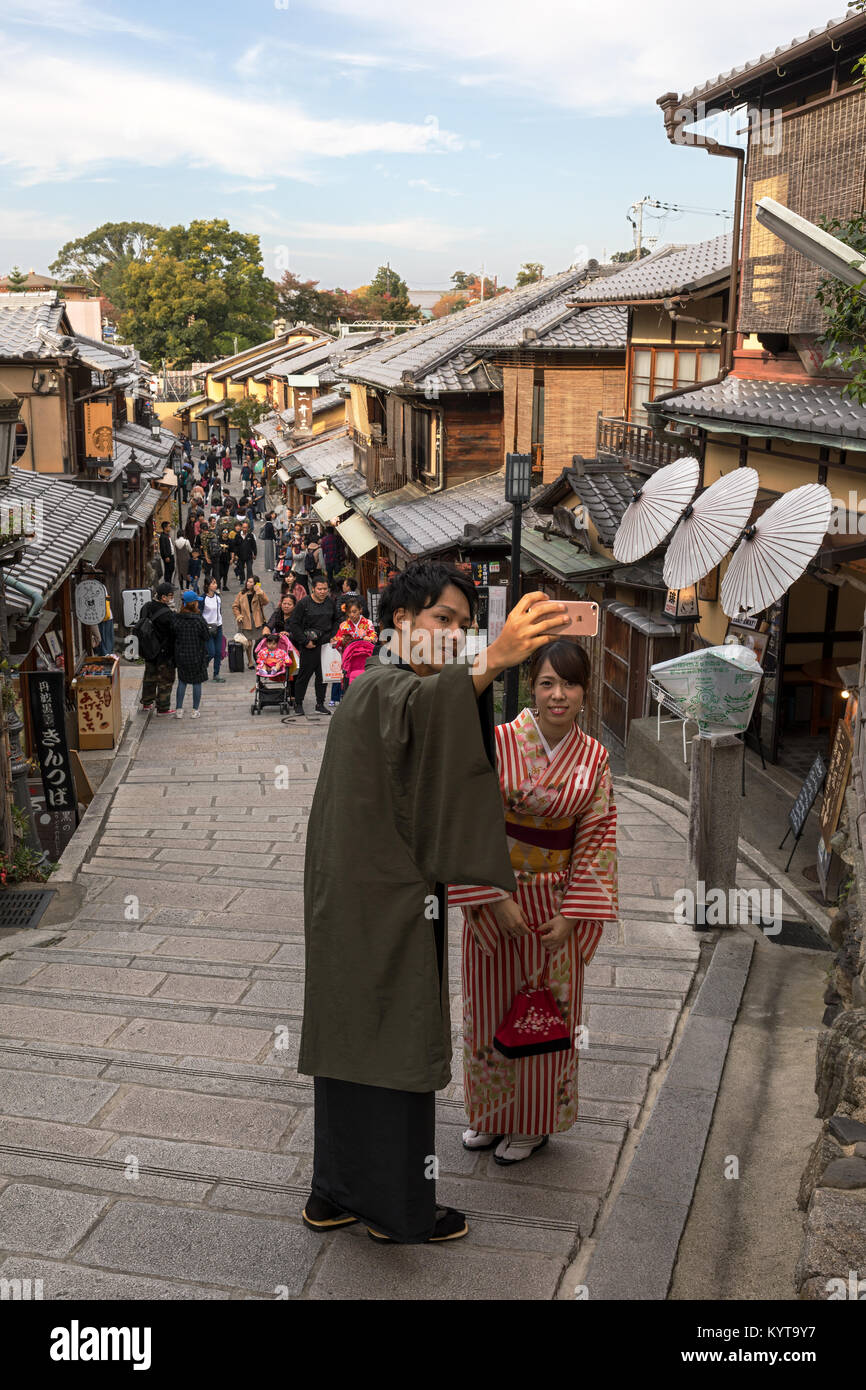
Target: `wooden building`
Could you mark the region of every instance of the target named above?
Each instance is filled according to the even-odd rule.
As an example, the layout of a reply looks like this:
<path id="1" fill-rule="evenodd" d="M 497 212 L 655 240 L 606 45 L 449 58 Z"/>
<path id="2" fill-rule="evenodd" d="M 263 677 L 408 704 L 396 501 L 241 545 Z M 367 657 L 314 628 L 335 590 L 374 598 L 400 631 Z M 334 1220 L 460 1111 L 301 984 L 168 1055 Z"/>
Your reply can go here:
<path id="1" fill-rule="evenodd" d="M 825 483 L 835 501 L 832 528 L 805 574 L 761 620 L 770 645 L 760 709 L 764 754 L 799 771 L 803 759 L 827 749 L 827 737 L 839 713 L 837 666 L 858 659 L 863 620 L 866 554 L 866 410 L 845 394 L 846 379 L 824 364 L 819 340 L 824 320 L 816 294 L 823 272 L 756 222 L 754 209 L 757 199 L 768 194 L 808 219 L 860 216 L 866 187 L 866 92 L 852 62 L 866 50 L 866 14 L 845 18 L 680 96 L 670 92 L 660 99 L 670 138 L 684 113 L 750 104 L 753 109 L 777 113 L 778 131 L 757 120 L 749 122 L 742 229 L 743 254 L 731 367 L 718 382 L 689 387 L 647 404 L 657 429 L 688 430 L 697 438 L 704 487 L 740 465 L 757 469 L 761 481 L 758 508 L 803 483 Z M 722 642 L 730 624 L 715 596 L 726 559 L 709 582 L 713 596 L 701 604 L 699 640 Z M 697 158 L 696 150 L 683 151 L 683 158 Z"/>

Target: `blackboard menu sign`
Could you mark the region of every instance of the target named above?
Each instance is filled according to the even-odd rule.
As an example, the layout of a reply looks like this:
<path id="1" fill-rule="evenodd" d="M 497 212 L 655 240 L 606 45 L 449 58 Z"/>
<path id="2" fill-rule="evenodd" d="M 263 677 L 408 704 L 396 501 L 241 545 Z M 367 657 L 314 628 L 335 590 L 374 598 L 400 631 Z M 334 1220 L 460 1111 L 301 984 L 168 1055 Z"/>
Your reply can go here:
<path id="1" fill-rule="evenodd" d="M 795 837 L 799 838 L 807 818 L 825 778 L 826 772 L 826 767 L 823 759 L 818 755 L 812 765 L 803 783 L 795 801 L 788 814 L 789 823 Z"/>
<path id="2" fill-rule="evenodd" d="M 825 848 L 830 849 L 830 839 L 837 827 L 852 760 L 853 746 L 851 727 L 843 720 L 839 720 L 836 727 L 825 786 L 824 797 L 821 810 L 821 834 Z"/>

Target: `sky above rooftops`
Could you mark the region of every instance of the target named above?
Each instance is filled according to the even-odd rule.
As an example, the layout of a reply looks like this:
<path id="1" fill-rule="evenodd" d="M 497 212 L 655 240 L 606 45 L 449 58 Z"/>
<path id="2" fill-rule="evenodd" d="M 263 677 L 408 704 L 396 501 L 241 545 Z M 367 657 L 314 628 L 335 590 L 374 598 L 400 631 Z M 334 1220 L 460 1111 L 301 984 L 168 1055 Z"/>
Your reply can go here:
<path id="1" fill-rule="evenodd" d="M 806 0 L 734 0 L 713 10 L 682 0 L 652 6 L 632 0 L 537 0 L 533 7 L 511 0 L 247 0 L 246 4 L 80 3 L 76 0 L 4 0 L 0 25 L 5 61 L 0 93 L 0 274 L 14 264 L 44 272 L 61 244 L 107 221 L 144 220 L 168 225 L 216 215 L 260 236 L 266 271 L 277 279 L 286 267 L 329 286 L 365 284 L 386 259 L 417 289 L 445 287 L 453 270 L 480 270 L 510 285 L 522 260 L 539 260 L 550 274 L 590 255 L 599 258 L 633 244 L 626 210 L 640 196 L 716 212 L 733 204 L 733 166 L 667 142 L 655 98 L 667 90 L 687 90 L 832 18 Z M 730 228 L 719 215 L 650 212 L 643 230 L 661 241 L 699 241 Z"/>

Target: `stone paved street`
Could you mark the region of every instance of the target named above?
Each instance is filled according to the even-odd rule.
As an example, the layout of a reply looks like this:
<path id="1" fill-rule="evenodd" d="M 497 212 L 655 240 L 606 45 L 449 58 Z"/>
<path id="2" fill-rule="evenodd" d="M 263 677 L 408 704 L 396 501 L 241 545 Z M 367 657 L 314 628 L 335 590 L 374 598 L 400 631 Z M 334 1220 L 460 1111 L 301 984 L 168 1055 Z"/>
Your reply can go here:
<path id="1" fill-rule="evenodd" d="M 672 921 L 672 893 L 683 880 L 685 817 L 636 790 L 618 790 L 622 920 L 610 925 L 588 974 L 586 1002 L 590 1047 L 581 1063 L 581 1118 L 533 1160 L 506 1171 L 460 1145 L 464 1116 L 459 1065 L 438 1106 L 439 1196 L 471 1215 L 470 1238 L 448 1249 L 376 1248 L 360 1226 L 321 1238 L 299 1222 L 312 1164 L 312 1082 L 295 1071 L 303 992 L 302 873 L 305 826 L 328 724 L 321 716 L 284 726 L 275 707 L 250 717 L 251 676 L 245 672 L 205 687 L 201 720 L 135 715 L 130 730 L 134 754 L 79 874 L 87 895 L 73 921 L 0 942 L 0 1114 L 0 1276 L 42 1278 L 45 1298 L 489 1298 L 552 1299 L 611 1186 L 629 1129 L 640 1119 L 650 1076 L 668 1050 L 701 959 L 700 938 Z M 459 1024 L 459 922 L 453 913 L 450 956 L 455 1033 Z M 289 790 L 274 786 L 280 765 L 289 767 Z"/>

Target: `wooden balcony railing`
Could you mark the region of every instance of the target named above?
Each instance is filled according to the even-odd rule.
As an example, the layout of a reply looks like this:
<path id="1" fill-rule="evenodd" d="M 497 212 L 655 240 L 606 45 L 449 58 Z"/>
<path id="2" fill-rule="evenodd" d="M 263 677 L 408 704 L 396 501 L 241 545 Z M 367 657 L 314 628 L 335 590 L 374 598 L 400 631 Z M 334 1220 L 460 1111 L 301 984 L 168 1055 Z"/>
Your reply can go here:
<path id="1" fill-rule="evenodd" d="M 365 477 L 369 491 L 378 493 L 395 490 L 405 485 L 407 479 L 404 473 L 397 471 L 395 453 L 382 441 L 374 440 L 353 428 L 351 431 L 356 469 Z"/>
<path id="2" fill-rule="evenodd" d="M 658 439 L 648 427 L 629 422 L 620 418 L 605 417 L 599 414 L 596 447 L 598 456 L 611 456 L 640 472 L 651 473 L 680 457 L 687 455 L 694 450 L 695 442 L 686 437 L 676 441 Z"/>

